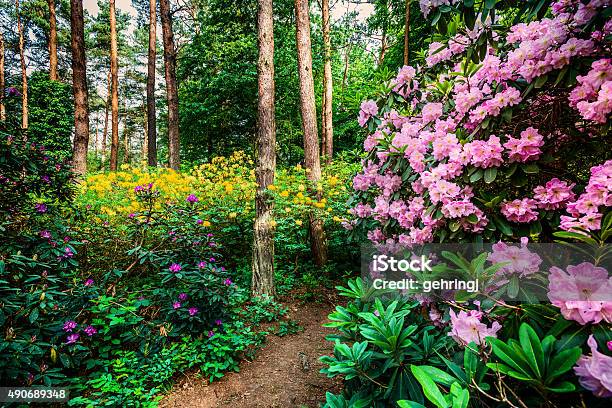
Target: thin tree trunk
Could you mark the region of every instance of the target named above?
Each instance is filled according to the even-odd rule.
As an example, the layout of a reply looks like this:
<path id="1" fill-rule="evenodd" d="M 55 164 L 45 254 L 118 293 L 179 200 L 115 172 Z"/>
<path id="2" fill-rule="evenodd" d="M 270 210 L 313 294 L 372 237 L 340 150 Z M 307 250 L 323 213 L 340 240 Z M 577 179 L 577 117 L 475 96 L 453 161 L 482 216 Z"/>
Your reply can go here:
<path id="1" fill-rule="evenodd" d="M 123 163 L 130 164 L 131 149 L 131 145 L 130 134 L 128 130 L 128 117 L 127 98 L 125 98 L 124 103 L 124 123 L 123 127 L 124 145 L 124 158 Z"/>
<path id="2" fill-rule="evenodd" d="M 388 45 L 387 44 L 387 39 L 386 26 L 384 26 L 381 41 L 381 46 L 378 60 L 378 64 L 379 68 L 383 64 L 387 49 Z"/>
<path id="3" fill-rule="evenodd" d="M 273 202 L 267 191 L 267 187 L 274 183 L 276 163 L 275 104 L 274 62 L 273 13 L 272 0 L 258 0 L 258 45 L 259 49 L 258 66 L 258 115 L 256 179 L 257 183 L 256 198 L 256 216 L 254 224 L 254 235 L 252 269 L 252 291 L 254 295 L 275 295 L 274 274 L 274 238 L 272 222 L 273 218 Z"/>
<path id="4" fill-rule="evenodd" d="M 0 31 L 0 120 L 5 122 L 6 118 L 6 112 L 4 103 L 5 91 L 5 85 L 4 62 L 4 41 L 2 33 Z"/>
<path id="5" fill-rule="evenodd" d="M 143 119 L 143 125 L 144 137 L 143 141 L 142 150 L 143 161 L 146 161 L 148 157 L 148 111 L 147 106 L 145 101 L 143 105 L 144 114 Z"/>
<path id="6" fill-rule="evenodd" d="M 79 174 L 84 175 L 87 169 L 87 152 L 89 136 L 88 87 L 87 89 L 86 60 L 84 36 L 84 29 L 83 6 L 82 0 L 71 0 L 71 37 L 72 59 L 73 83 L 73 89 L 75 108 L 75 123 L 73 157 L 73 166 L 75 171 Z"/>
<path id="7" fill-rule="evenodd" d="M 118 62 L 117 39 L 116 23 L 115 0 L 110 0 L 110 36 L 111 48 L 110 52 L 111 80 L 111 119 L 112 124 L 111 129 L 111 143 L 110 166 L 110 171 L 116 171 L 118 162 L 118 147 L 119 143 L 118 126 L 119 121 L 118 110 Z"/>
<path id="8" fill-rule="evenodd" d="M 25 62 L 24 47 L 24 38 L 22 26 L 21 21 L 19 5 L 19 0 L 15 0 L 16 13 L 18 26 L 19 46 L 20 64 L 21 68 L 22 80 L 22 128 L 27 130 L 28 126 L 28 87 L 26 66 Z"/>
<path id="9" fill-rule="evenodd" d="M 110 69 L 108 75 L 107 97 L 105 103 L 105 113 L 104 126 L 101 145 L 101 167 L 104 168 L 104 164 L 106 160 L 107 141 L 108 131 L 109 107 L 110 103 L 111 91 L 111 80 Z"/>
<path id="10" fill-rule="evenodd" d="M 180 149 L 179 126 L 178 97 L 178 93 L 176 75 L 176 52 L 174 46 L 173 32 L 169 0 L 160 0 L 160 9 L 163 37 L 166 87 L 168 103 L 168 128 L 169 150 L 169 166 L 173 169 L 178 170 L 180 165 Z"/>
<path id="11" fill-rule="evenodd" d="M 94 139 L 94 155 L 97 159 L 99 140 L 99 127 L 100 115 L 98 110 L 96 113 L 95 138 Z"/>
<path id="12" fill-rule="evenodd" d="M 314 86 L 312 71 L 312 63 L 310 29 L 309 7 L 308 0 L 295 0 L 296 18 L 296 33 L 298 61 L 298 67 L 300 82 L 300 99 L 302 122 L 304 137 L 304 150 L 305 166 L 309 171 L 306 176 L 315 184 L 320 180 L 321 176 L 318 135 L 317 128 Z M 311 214 L 310 219 L 310 229 L 311 247 L 315 263 L 320 266 L 327 262 L 327 251 L 322 221 Z"/>
<path id="13" fill-rule="evenodd" d="M 345 48 L 344 63 L 344 68 L 342 84 L 342 99 L 344 102 L 344 91 L 347 84 L 349 65 L 349 60 L 351 49 L 351 43 L 348 43 L 346 49 Z"/>
<path id="14" fill-rule="evenodd" d="M 155 90 L 156 40 L 156 0 L 150 0 L 150 13 L 149 36 L 148 65 L 146 99 L 147 97 L 146 110 L 147 119 L 146 130 L 147 136 L 144 143 L 147 147 L 147 152 L 146 157 L 149 166 L 157 167 L 156 128 L 156 111 Z"/>
<path id="15" fill-rule="evenodd" d="M 322 151 L 326 158 L 327 163 L 331 162 L 333 154 L 333 109 L 333 84 L 331 60 L 330 20 L 329 7 L 329 0 L 322 0 L 322 14 L 323 32 L 324 54 L 324 80 L 323 84 L 324 92 L 322 115 L 322 124 L 323 136 L 322 138 L 324 147 Z"/>
<path id="16" fill-rule="evenodd" d="M 57 65 L 58 65 L 57 54 L 57 36 L 56 19 L 55 0 L 48 0 L 49 11 L 50 15 L 50 25 L 49 46 L 50 80 L 58 80 Z"/>
<path id="17" fill-rule="evenodd" d="M 406 0 L 405 21 L 404 44 L 404 57 L 403 61 L 404 65 L 409 65 L 409 51 L 410 29 L 410 10 L 411 0 Z"/>

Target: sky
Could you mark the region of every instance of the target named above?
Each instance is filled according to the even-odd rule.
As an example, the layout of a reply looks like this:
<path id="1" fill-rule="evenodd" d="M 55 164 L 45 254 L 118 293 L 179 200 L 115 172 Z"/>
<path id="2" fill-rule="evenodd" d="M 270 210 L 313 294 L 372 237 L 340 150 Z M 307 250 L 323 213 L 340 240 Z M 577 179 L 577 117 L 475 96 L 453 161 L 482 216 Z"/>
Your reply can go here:
<path id="1" fill-rule="evenodd" d="M 338 19 L 344 15 L 348 8 L 349 11 L 357 10 L 359 14 L 358 19 L 363 20 L 369 16 L 373 11 L 373 4 L 355 4 L 355 3 L 343 0 L 330 1 L 331 13 L 332 19 Z M 137 13 L 130 0 L 116 0 L 116 8 L 128 13 L 132 16 L 135 17 Z M 97 0 L 83 0 L 84 7 L 88 12 L 94 16 L 98 14 L 98 7 Z"/>

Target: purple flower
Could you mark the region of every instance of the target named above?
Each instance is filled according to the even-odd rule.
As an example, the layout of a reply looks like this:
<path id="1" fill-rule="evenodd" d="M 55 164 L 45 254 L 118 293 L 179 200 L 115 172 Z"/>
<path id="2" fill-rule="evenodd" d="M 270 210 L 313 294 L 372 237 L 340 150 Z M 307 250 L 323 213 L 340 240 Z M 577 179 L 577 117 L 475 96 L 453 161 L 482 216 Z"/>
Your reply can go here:
<path id="1" fill-rule="evenodd" d="M 190 194 L 186 199 L 187 202 L 192 203 L 198 202 L 199 200 L 194 194 Z"/>
<path id="2" fill-rule="evenodd" d="M 597 350 L 597 343 L 591 334 L 587 342 L 591 350 L 591 356 L 582 355 L 574 368 L 575 373 L 578 375 L 580 384 L 585 388 L 593 392 L 594 395 L 601 398 L 607 398 L 612 396 L 612 380 L 609 378 L 612 371 L 612 357 L 605 355 Z"/>
<path id="3" fill-rule="evenodd" d="M 224 284 L 227 286 L 233 285 L 231 284 L 233 283 L 231 279 L 227 278 L 226 280 L 225 278 Z"/>
<path id="4" fill-rule="evenodd" d="M 215 323 L 217 326 L 221 326 L 223 324 L 221 319 L 217 319 L 216 321 L 215 319 Z"/>
<path id="5" fill-rule="evenodd" d="M 134 192 L 138 193 L 139 192 L 143 191 L 144 189 L 145 188 L 141 185 L 139 185 L 134 188 Z"/>
<path id="6" fill-rule="evenodd" d="M 131 213 L 127 216 L 131 219 L 133 219 L 135 217 L 135 213 Z"/>
<path id="7" fill-rule="evenodd" d="M 189 308 L 188 311 L 189 315 L 193 316 L 197 314 L 198 312 L 198 308 L 192 307 L 193 308 Z"/>
<path id="8" fill-rule="evenodd" d="M 199 261 L 198 268 L 202 269 L 206 267 L 206 263 L 205 261 L 201 261 L 200 263 Z"/>
<path id="9" fill-rule="evenodd" d="M 40 213 L 44 213 L 47 212 L 48 208 L 47 208 L 46 204 L 42 203 L 37 203 L 35 206 L 35 210 Z"/>
<path id="10" fill-rule="evenodd" d="M 97 329 L 90 325 L 88 325 L 84 330 L 84 331 L 87 335 L 91 337 L 97 333 Z"/>
<path id="11" fill-rule="evenodd" d="M 77 327 L 77 323 L 76 322 L 72 320 L 69 320 L 65 322 L 63 326 L 63 330 L 66 332 L 71 332 Z"/>
<path id="12" fill-rule="evenodd" d="M 79 338 L 79 334 L 78 333 L 74 333 L 67 336 L 67 339 L 66 344 L 73 344 L 77 342 Z"/>
<path id="13" fill-rule="evenodd" d="M 92 286 L 94 284 L 94 280 L 90 278 L 89 278 L 84 282 L 84 286 Z"/>
<path id="14" fill-rule="evenodd" d="M 70 247 L 65 247 L 64 251 L 65 253 L 65 257 L 70 258 L 71 258 L 75 255 Z"/>
<path id="15" fill-rule="evenodd" d="M 22 96 L 21 95 L 21 94 L 17 89 L 13 87 L 6 88 L 7 96 L 12 97 Z"/>
<path id="16" fill-rule="evenodd" d="M 203 220 L 199 219 L 195 222 L 199 225 L 203 224 Z"/>
<path id="17" fill-rule="evenodd" d="M 184 301 L 187 300 L 188 296 L 186 293 L 180 293 L 178 297 L 178 298 L 180 301 Z"/>
<path id="18" fill-rule="evenodd" d="M 180 308 L 181 307 L 181 303 L 177 301 L 173 303 L 173 307 L 175 310 Z"/>
<path id="19" fill-rule="evenodd" d="M 208 336 L 209 338 L 213 337 L 215 333 L 214 334 L 214 330 L 213 332 L 212 330 L 208 332 Z"/>
<path id="20" fill-rule="evenodd" d="M 169 268 L 168 268 L 171 272 L 176 273 L 182 270 L 182 269 L 181 265 L 176 263 L 172 263 Z"/>
<path id="21" fill-rule="evenodd" d="M 41 180 L 46 183 L 50 183 L 51 181 L 49 176 L 47 175 L 45 175 L 41 177 Z"/>
<path id="22" fill-rule="evenodd" d="M 373 314 L 378 317 L 380 316 L 380 312 L 378 310 L 374 310 Z"/>
<path id="23" fill-rule="evenodd" d="M 46 230 L 41 230 L 39 234 L 42 238 L 50 239 L 51 238 L 51 234 L 50 231 Z"/>
<path id="24" fill-rule="evenodd" d="M 211 257 L 209 260 L 209 262 L 214 263 L 216 261 L 214 257 Z"/>

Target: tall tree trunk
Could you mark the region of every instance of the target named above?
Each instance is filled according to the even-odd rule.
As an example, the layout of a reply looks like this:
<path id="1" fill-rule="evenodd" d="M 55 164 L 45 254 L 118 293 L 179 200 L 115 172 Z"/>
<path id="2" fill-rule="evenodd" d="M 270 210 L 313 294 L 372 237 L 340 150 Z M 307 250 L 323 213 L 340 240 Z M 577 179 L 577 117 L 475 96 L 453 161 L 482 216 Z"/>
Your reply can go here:
<path id="1" fill-rule="evenodd" d="M 155 100 L 156 50 L 156 0 L 150 0 L 150 10 L 149 39 L 148 62 L 147 85 L 146 97 L 147 101 L 146 105 L 147 125 L 146 132 L 147 136 L 144 143 L 147 147 L 147 152 L 146 157 L 149 166 L 157 167 L 156 126 L 156 104 Z"/>
<path id="2" fill-rule="evenodd" d="M 49 49 L 49 54 L 50 80 L 58 80 L 57 65 L 58 65 L 57 54 L 57 36 L 56 19 L 55 0 L 48 0 L 48 2 L 50 17 L 49 24 L 50 22 Z"/>
<path id="3" fill-rule="evenodd" d="M 322 129 L 323 133 L 322 138 L 324 148 L 322 150 L 323 155 L 325 155 L 327 163 L 331 162 L 333 154 L 333 109 L 333 84 L 331 60 L 330 20 L 329 7 L 329 0 L 322 0 L 322 13 L 323 33 L 324 55 L 324 77 L 323 86 L 324 90 L 323 98 L 322 121 Z"/>
<path id="4" fill-rule="evenodd" d="M 381 46 L 379 54 L 378 63 L 379 68 L 383 64 L 387 49 L 388 45 L 387 44 L 387 35 L 386 24 L 383 28 L 382 36 L 381 41 Z"/>
<path id="5" fill-rule="evenodd" d="M 146 103 L 146 101 L 144 101 L 143 106 L 143 111 L 144 116 L 143 117 L 143 127 L 144 135 L 142 149 L 142 153 L 143 161 L 146 161 L 148 157 L 148 111 Z"/>
<path id="6" fill-rule="evenodd" d="M 131 149 L 131 145 L 130 134 L 128 130 L 128 117 L 127 98 L 125 98 L 124 103 L 124 120 L 123 128 L 124 148 L 124 156 L 123 163 L 130 164 Z"/>
<path id="7" fill-rule="evenodd" d="M 28 126 L 28 90 L 27 73 L 25 61 L 24 48 L 24 39 L 23 30 L 21 22 L 20 12 L 19 5 L 19 0 L 15 0 L 16 13 L 18 26 L 19 46 L 20 64 L 21 68 L 22 80 L 22 128 L 27 130 Z"/>
<path id="8" fill-rule="evenodd" d="M 104 168 L 104 164 L 106 160 L 107 141 L 108 131 L 109 108 L 111 95 L 111 78 L 110 71 L 109 69 L 107 83 L 108 81 L 107 90 L 107 97 L 105 103 L 105 115 L 103 132 L 101 146 L 101 167 Z"/>
<path id="9" fill-rule="evenodd" d="M 6 121 L 6 112 L 4 103 L 5 91 L 5 84 L 4 61 L 4 41 L 2 33 L 0 31 L 0 121 Z"/>
<path id="10" fill-rule="evenodd" d="M 111 120 L 112 124 L 111 129 L 111 143 L 110 166 L 111 171 L 117 171 L 119 137 L 118 132 L 119 117 L 118 114 L 118 61 L 117 38 L 116 23 L 115 0 L 110 0 L 110 40 L 111 44 L 110 57 L 111 81 Z"/>
<path id="11" fill-rule="evenodd" d="M 169 150 L 169 166 L 173 169 L 178 170 L 180 165 L 180 149 L 179 126 L 178 97 L 178 93 L 176 75 L 176 52 L 174 46 L 173 32 L 169 0 L 160 0 L 160 9 L 163 37 L 166 87 L 168 103 L 168 128 Z"/>
<path id="12" fill-rule="evenodd" d="M 305 166 L 309 171 L 306 176 L 315 184 L 321 179 L 321 172 L 317 126 L 314 86 L 312 71 L 312 63 L 310 29 L 309 7 L 308 0 L 295 0 L 296 20 L 296 37 L 299 75 L 300 83 L 300 100 L 303 132 L 304 136 L 304 150 Z M 310 228 L 311 248 L 316 264 L 320 266 L 327 262 L 327 250 L 322 221 L 311 214 L 310 219 Z"/>
<path id="13" fill-rule="evenodd" d="M 94 155 L 97 159 L 99 140 L 99 129 L 100 115 L 98 110 L 96 113 L 95 136 L 94 141 Z"/>
<path id="14" fill-rule="evenodd" d="M 404 65 L 409 65 L 409 54 L 410 26 L 410 10 L 411 0 L 406 0 L 405 21 L 404 44 L 404 57 L 403 61 Z"/>
<path id="15" fill-rule="evenodd" d="M 87 152 L 89 137 L 88 87 L 87 89 L 86 60 L 84 34 L 84 29 L 83 6 L 82 0 L 71 0 L 71 37 L 72 59 L 73 83 L 73 89 L 75 108 L 75 123 L 73 157 L 73 166 L 75 171 L 79 174 L 84 175 L 87 169 Z"/>
<path id="16" fill-rule="evenodd" d="M 256 198 L 256 216 L 254 224 L 254 235 L 252 269 L 252 291 L 254 295 L 268 295 L 273 296 L 275 292 L 274 277 L 274 239 L 272 222 L 273 218 L 273 202 L 266 188 L 274 182 L 276 163 L 275 104 L 274 62 L 273 13 L 272 0 L 258 0 L 258 45 L 259 49 L 258 66 L 258 125 L 256 146 L 257 152 L 256 179 L 257 183 Z"/>
<path id="17" fill-rule="evenodd" d="M 348 77 L 349 63 L 349 59 L 352 47 L 350 42 L 349 42 L 346 47 L 344 57 L 344 67 L 342 85 L 342 101 L 344 101 L 344 91 L 347 84 Z"/>

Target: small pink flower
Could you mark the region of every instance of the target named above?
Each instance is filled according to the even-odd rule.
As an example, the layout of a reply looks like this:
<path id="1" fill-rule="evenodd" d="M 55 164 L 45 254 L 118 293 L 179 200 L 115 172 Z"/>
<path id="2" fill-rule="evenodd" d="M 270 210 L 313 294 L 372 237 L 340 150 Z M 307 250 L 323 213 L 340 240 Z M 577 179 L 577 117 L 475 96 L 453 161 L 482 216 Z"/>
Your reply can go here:
<path id="1" fill-rule="evenodd" d="M 78 333 L 74 333 L 67 336 L 67 339 L 66 344 L 73 344 L 77 342 L 79 338 L 80 337 Z"/>
<path id="2" fill-rule="evenodd" d="M 192 203 L 198 202 L 199 200 L 194 194 L 190 194 L 186 199 L 187 202 Z"/>
<path id="3" fill-rule="evenodd" d="M 88 279 L 84 282 L 84 286 L 91 286 L 95 284 L 93 283 L 95 283 L 93 279 L 90 278 Z"/>
<path id="4" fill-rule="evenodd" d="M 176 263 L 172 263 L 168 269 L 172 272 L 175 273 L 180 272 L 182 269 L 181 265 Z"/>
<path id="5" fill-rule="evenodd" d="M 181 307 L 181 303 L 177 301 L 176 300 L 173 304 L 173 307 L 175 310 L 180 308 Z"/>
<path id="6" fill-rule="evenodd" d="M 97 333 L 97 329 L 90 325 L 88 325 L 84 330 L 84 331 L 87 335 L 91 337 Z"/>
<path id="7" fill-rule="evenodd" d="M 497 322 L 493 322 L 491 327 L 486 327 L 488 326 L 480 321 L 484 313 L 474 310 L 470 310 L 469 312 L 461 311 L 457 315 L 451 308 L 449 312 L 451 320 L 451 330 L 448 335 L 454 338 L 457 343 L 464 345 L 474 342 L 479 345 L 483 343 L 486 337 L 496 337 L 496 333 L 501 329 L 501 325 Z"/>
<path id="8" fill-rule="evenodd" d="M 184 301 L 187 300 L 188 296 L 186 293 L 180 293 L 178 297 L 178 298 L 180 301 Z"/>
<path id="9" fill-rule="evenodd" d="M 188 311 L 189 315 L 193 316 L 197 314 L 198 312 L 198 308 L 192 307 L 193 308 L 189 308 Z"/>
<path id="10" fill-rule="evenodd" d="M 233 285 L 231 284 L 233 283 L 231 279 L 227 278 L 226 280 L 225 278 L 224 284 L 227 286 Z"/>
<path id="11" fill-rule="evenodd" d="M 609 373 L 612 373 L 612 357 L 606 355 L 598 351 L 596 340 L 591 334 L 587 342 L 591 350 L 591 356 L 584 355 L 580 357 L 574 370 L 579 379 L 580 384 L 585 388 L 593 392 L 594 395 L 601 398 L 607 398 L 612 397 L 612 378 Z"/>
<path id="12" fill-rule="evenodd" d="M 76 322 L 72 320 L 69 320 L 65 322 L 63 326 L 63 330 L 67 332 L 71 332 L 77 327 L 77 323 Z"/>

